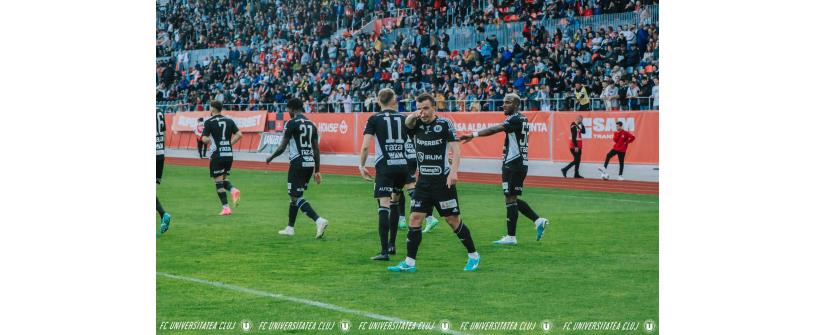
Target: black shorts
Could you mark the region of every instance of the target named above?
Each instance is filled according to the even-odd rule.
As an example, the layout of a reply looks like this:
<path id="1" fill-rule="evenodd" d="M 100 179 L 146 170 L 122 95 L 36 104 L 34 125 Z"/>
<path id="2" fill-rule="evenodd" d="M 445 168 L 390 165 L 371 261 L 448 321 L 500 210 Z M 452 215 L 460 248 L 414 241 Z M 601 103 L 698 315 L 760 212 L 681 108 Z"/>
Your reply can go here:
<path id="1" fill-rule="evenodd" d="M 156 156 L 156 184 L 160 184 L 163 173 L 165 157 L 163 156 Z"/>
<path id="2" fill-rule="evenodd" d="M 377 172 L 375 177 L 374 194 L 374 198 L 390 197 L 392 193 L 397 193 L 401 191 L 405 184 L 408 177 L 406 172 L 383 172 L 381 173 Z"/>
<path id="3" fill-rule="evenodd" d="M 504 165 L 502 168 L 502 186 L 505 195 L 513 195 L 517 196 L 522 195 L 524 181 L 527 175 L 528 167 L 524 165 L 517 167 L 508 166 Z"/>
<path id="4" fill-rule="evenodd" d="M 305 190 L 307 190 L 308 184 L 312 176 L 314 169 L 313 167 L 301 167 L 294 165 L 290 165 L 288 172 L 288 180 L 287 182 L 288 194 L 293 197 L 302 197 Z"/>
<path id="5" fill-rule="evenodd" d="M 415 212 L 424 213 L 431 216 L 434 206 L 439 213 L 443 217 L 461 214 L 458 203 L 456 187 L 448 188 L 445 184 L 429 185 L 424 184 L 422 185 L 417 185 L 411 204 L 411 212 Z"/>
<path id="6" fill-rule="evenodd" d="M 228 157 L 226 158 L 214 158 L 210 160 L 210 176 L 213 178 L 220 176 L 228 176 L 233 162 L 233 157 Z"/>
<path id="7" fill-rule="evenodd" d="M 417 162 L 414 160 L 409 160 L 408 163 L 408 175 L 405 183 L 407 184 L 411 184 L 416 182 L 417 181 L 416 174 L 417 166 Z"/>

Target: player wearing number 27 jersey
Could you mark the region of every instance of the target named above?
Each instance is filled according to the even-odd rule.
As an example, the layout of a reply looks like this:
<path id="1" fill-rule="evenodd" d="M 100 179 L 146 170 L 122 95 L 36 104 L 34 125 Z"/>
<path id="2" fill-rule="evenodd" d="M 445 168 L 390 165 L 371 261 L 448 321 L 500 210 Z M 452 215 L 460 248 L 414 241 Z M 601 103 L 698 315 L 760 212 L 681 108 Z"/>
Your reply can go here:
<path id="1" fill-rule="evenodd" d="M 548 220 L 537 215 L 526 202 L 518 198 L 522 193 L 524 181 L 528 171 L 528 161 L 529 129 L 528 118 L 519 112 L 520 97 L 514 94 L 506 94 L 503 104 L 504 113 L 507 117 L 503 123 L 492 127 L 461 136 L 462 142 L 467 143 L 476 137 L 492 135 L 501 132 L 505 132 L 504 150 L 502 172 L 502 184 L 505 197 L 505 203 L 507 211 L 506 220 L 508 234 L 499 240 L 494 244 L 511 245 L 517 244 L 516 235 L 516 228 L 519 211 L 534 222 L 537 234 L 535 239 L 540 240 L 546 227 Z"/>
<path id="2" fill-rule="evenodd" d="M 316 183 L 321 184 L 319 139 L 318 130 L 314 123 L 303 115 L 303 101 L 297 98 L 293 98 L 286 104 L 291 118 L 286 124 L 282 141 L 273 154 L 266 160 L 267 164 L 285 151 L 288 151 L 290 164 L 288 174 L 288 193 L 290 197 L 288 225 L 277 233 L 283 235 L 290 236 L 294 235 L 294 227 L 298 209 L 315 221 L 317 230 L 316 238 L 322 238 L 329 222 L 317 214 L 303 195 L 308 186 L 309 181 L 313 175 Z"/>
<path id="3" fill-rule="evenodd" d="M 230 191 L 233 201 L 233 205 L 237 207 L 240 197 L 240 191 L 227 179 L 233 162 L 233 150 L 232 146 L 242 137 L 242 134 L 233 120 L 220 114 L 223 107 L 221 103 L 217 101 L 212 101 L 210 108 L 211 117 L 205 121 L 202 136 L 202 142 L 213 144 L 214 151 L 211 153 L 210 170 L 210 175 L 215 181 L 216 191 L 223 207 L 220 215 L 231 215 L 232 211 L 227 202 L 226 190 Z"/>

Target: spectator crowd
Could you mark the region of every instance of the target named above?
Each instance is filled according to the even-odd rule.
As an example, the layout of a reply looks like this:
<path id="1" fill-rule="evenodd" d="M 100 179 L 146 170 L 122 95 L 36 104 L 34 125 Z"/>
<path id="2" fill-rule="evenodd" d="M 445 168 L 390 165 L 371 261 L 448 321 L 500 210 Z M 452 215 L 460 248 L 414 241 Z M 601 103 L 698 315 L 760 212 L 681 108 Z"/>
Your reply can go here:
<path id="1" fill-rule="evenodd" d="M 524 97 L 524 110 L 658 109 L 659 29 L 657 24 L 644 21 L 614 27 L 564 26 L 550 31 L 537 23 L 544 18 L 565 18 L 622 12 L 638 12 L 647 17 L 645 6 L 652 1 L 608 0 L 445 1 L 439 0 L 352 1 L 348 0 L 219 0 L 215 1 L 169 0 L 157 11 L 157 35 L 156 96 L 159 104 L 174 103 L 184 110 L 203 110 L 210 101 L 217 100 L 234 109 L 270 109 L 292 97 L 304 98 L 308 112 L 353 112 L 374 110 L 374 96 L 380 88 L 392 87 L 404 102 L 399 109 L 412 110 L 412 98 L 422 92 L 431 92 L 436 98 L 439 109 L 446 111 L 497 111 L 506 93 L 516 93 Z M 450 36 L 440 29 L 458 25 L 472 26 L 483 31 L 484 25 L 501 24 L 508 21 L 523 22 L 523 35 L 504 48 L 494 35 L 468 49 L 452 51 L 449 47 Z M 397 25 L 410 27 L 413 32 L 410 36 L 397 35 L 390 44 L 383 41 L 379 32 L 352 32 L 375 17 L 393 17 Z M 195 64 L 188 64 L 179 55 L 186 50 L 227 47 L 228 53 L 222 57 L 207 57 Z"/>

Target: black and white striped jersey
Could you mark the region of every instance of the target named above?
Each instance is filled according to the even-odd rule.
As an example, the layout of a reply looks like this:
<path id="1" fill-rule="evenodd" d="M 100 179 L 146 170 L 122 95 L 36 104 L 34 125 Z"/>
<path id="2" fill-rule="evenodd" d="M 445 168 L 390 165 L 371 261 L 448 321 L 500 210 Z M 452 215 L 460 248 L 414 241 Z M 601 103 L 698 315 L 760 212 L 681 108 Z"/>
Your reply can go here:
<path id="1" fill-rule="evenodd" d="M 507 166 L 517 166 L 528 165 L 528 142 L 529 126 L 527 117 L 520 113 L 516 112 L 506 118 L 502 125 L 506 134 L 503 152 L 504 156 L 503 160 L 503 164 Z"/>
<path id="2" fill-rule="evenodd" d="M 314 146 L 318 144 L 319 139 L 318 130 L 315 124 L 302 114 L 298 114 L 284 124 L 284 138 L 289 140 L 288 144 L 289 158 L 291 166 L 304 168 L 315 167 L 314 150 Z"/>
<path id="3" fill-rule="evenodd" d="M 374 135 L 375 139 L 375 165 L 377 173 L 394 172 L 407 172 L 407 161 L 405 145 L 407 138 L 404 115 L 392 110 L 382 110 L 384 111 L 372 115 L 367 121 L 364 131 L 365 135 Z"/>

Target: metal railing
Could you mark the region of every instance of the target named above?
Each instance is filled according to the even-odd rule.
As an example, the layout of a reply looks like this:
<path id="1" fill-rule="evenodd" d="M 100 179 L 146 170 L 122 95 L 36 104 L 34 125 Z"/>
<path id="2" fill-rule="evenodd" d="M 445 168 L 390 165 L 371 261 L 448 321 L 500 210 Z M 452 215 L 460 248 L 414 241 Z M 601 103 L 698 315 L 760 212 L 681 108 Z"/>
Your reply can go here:
<path id="1" fill-rule="evenodd" d="M 659 4 L 644 7 L 650 14 L 648 19 L 641 19 L 640 13 L 636 12 L 605 14 L 587 17 L 548 19 L 533 21 L 533 26 L 538 27 L 542 26 L 552 34 L 559 27 L 565 36 L 570 36 L 578 29 L 585 27 L 591 27 L 597 29 L 610 26 L 615 27 L 630 24 L 647 24 L 659 22 Z M 496 36 L 500 47 L 511 46 L 514 41 L 524 42 L 523 31 L 524 22 L 512 22 L 508 23 L 492 24 L 484 26 L 484 32 L 479 32 L 475 26 L 467 26 L 442 29 L 435 32 L 437 34 L 444 32 L 450 36 L 449 46 L 450 50 L 461 50 L 475 47 L 479 42 L 484 41 L 491 36 Z M 392 30 L 381 37 L 382 41 L 388 43 L 393 43 L 399 33 L 407 39 L 415 37 L 415 29 L 411 27 L 405 27 Z"/>
<path id="2" fill-rule="evenodd" d="M 578 111 L 582 110 L 593 111 L 628 110 L 654 110 L 658 109 L 653 97 L 641 97 L 618 100 L 616 107 L 600 98 L 590 98 L 589 106 L 584 109 L 571 97 L 537 99 L 522 99 L 521 111 Z M 436 106 L 438 111 L 447 112 L 493 112 L 502 110 L 503 100 L 487 99 L 489 100 L 467 99 L 462 100 L 450 98 L 443 101 L 437 101 Z M 372 112 L 379 111 L 378 104 L 371 102 L 354 101 L 349 103 L 343 102 L 309 102 L 304 105 L 307 113 L 343 113 Z M 225 110 L 240 111 L 248 111 L 265 110 L 271 112 L 286 112 L 286 103 L 232 104 L 228 103 L 223 105 Z M 192 111 L 209 111 L 209 105 L 178 102 L 157 102 L 156 107 L 170 113 Z M 416 110 L 416 100 L 401 100 L 398 104 L 398 111 L 403 112 L 412 112 Z"/>

